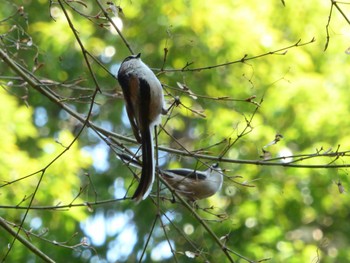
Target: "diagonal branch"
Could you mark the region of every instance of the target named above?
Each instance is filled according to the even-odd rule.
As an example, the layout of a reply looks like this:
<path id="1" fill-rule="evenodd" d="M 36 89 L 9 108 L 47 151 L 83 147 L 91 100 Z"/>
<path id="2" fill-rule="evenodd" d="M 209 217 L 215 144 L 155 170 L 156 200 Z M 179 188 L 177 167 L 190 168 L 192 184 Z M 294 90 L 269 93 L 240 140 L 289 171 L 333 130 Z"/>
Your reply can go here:
<path id="1" fill-rule="evenodd" d="M 13 230 L 7 223 L 6 220 L 1 217 L 0 218 L 0 227 L 1 227 L 14 237 L 14 239 L 16 239 L 18 240 L 36 255 L 40 258 L 45 262 L 54 263 L 55 261 L 48 256 L 36 247 L 24 237 L 18 234 L 18 231 Z"/>
<path id="2" fill-rule="evenodd" d="M 272 51 L 271 51 L 261 54 L 249 57 L 246 53 L 241 59 L 229 62 L 213 65 L 195 68 L 188 68 L 189 64 L 190 65 L 194 63 L 187 63 L 183 68 L 179 69 L 165 69 L 161 72 L 188 72 L 197 71 L 208 70 L 216 68 L 228 66 L 234 64 L 240 63 L 244 63 L 248 61 L 260 58 L 271 55 L 285 55 L 289 49 L 303 46 L 308 45 L 316 41 L 316 40 L 317 39 L 313 38 L 311 40 L 307 42 L 301 43 L 301 39 L 300 39 L 295 43 L 289 46 L 285 47 Z"/>

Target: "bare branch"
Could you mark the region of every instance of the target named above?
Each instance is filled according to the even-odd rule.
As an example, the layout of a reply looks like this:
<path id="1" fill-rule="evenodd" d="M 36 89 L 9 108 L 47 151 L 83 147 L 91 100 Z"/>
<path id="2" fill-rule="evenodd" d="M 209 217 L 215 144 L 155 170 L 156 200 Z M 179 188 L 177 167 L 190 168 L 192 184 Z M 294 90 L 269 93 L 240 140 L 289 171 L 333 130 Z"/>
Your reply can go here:
<path id="1" fill-rule="evenodd" d="M 260 58 L 271 55 L 285 55 L 289 49 L 303 46 L 308 45 L 316 41 L 314 37 L 309 41 L 304 43 L 300 43 L 301 41 L 302 40 L 298 40 L 295 44 L 285 47 L 272 51 L 267 52 L 259 55 L 249 57 L 246 53 L 241 59 L 229 62 L 214 65 L 195 68 L 189 69 L 188 66 L 192 64 L 193 64 L 193 62 L 189 63 L 186 64 L 186 66 L 180 69 L 165 69 L 161 72 L 167 73 L 165 72 L 188 72 L 197 71 L 208 70 L 221 67 L 225 67 L 234 64 L 240 63 L 244 63 L 250 60 L 252 60 Z"/>
<path id="2" fill-rule="evenodd" d="M 18 234 L 21 227 L 20 227 L 18 231 L 13 230 L 8 224 L 7 221 L 0 217 L 0 226 L 11 235 L 13 236 L 16 241 L 16 239 L 18 240 L 31 251 L 45 262 L 55 263 L 53 262 L 56 262 L 36 247 L 29 241 L 25 238 Z M 13 243 L 12 243 L 8 250 L 10 250 L 11 246 L 13 246 Z"/>

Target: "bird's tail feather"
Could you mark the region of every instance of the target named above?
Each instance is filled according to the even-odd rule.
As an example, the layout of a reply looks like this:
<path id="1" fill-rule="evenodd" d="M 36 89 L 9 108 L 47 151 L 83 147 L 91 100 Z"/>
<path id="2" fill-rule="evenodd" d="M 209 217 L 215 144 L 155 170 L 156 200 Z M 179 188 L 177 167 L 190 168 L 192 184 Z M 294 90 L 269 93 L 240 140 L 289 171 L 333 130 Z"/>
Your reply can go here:
<path id="1" fill-rule="evenodd" d="M 141 178 L 138 186 L 132 198 L 133 199 L 138 202 L 147 198 L 151 191 L 155 176 L 154 160 L 153 145 L 151 126 L 150 126 L 144 130 L 141 135 L 142 139 L 142 167 Z"/>

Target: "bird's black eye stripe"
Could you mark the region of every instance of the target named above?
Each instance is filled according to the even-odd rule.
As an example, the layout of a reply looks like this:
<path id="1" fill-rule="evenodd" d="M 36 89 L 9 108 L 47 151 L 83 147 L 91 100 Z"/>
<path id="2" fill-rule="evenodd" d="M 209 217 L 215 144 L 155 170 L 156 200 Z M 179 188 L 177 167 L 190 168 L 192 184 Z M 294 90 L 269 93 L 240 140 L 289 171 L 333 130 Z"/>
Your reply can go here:
<path id="1" fill-rule="evenodd" d="M 134 58 L 133 56 L 130 56 L 126 57 L 123 61 L 123 63 L 129 61 Z"/>
<path id="2" fill-rule="evenodd" d="M 212 168 L 217 169 L 215 168 L 219 168 L 219 164 L 218 163 L 214 163 L 213 165 L 212 163 Z"/>
<path id="3" fill-rule="evenodd" d="M 141 54 L 141 53 L 136 54 L 138 55 L 131 55 L 127 57 L 123 60 L 123 63 L 131 60 L 134 59 L 140 58 Z"/>

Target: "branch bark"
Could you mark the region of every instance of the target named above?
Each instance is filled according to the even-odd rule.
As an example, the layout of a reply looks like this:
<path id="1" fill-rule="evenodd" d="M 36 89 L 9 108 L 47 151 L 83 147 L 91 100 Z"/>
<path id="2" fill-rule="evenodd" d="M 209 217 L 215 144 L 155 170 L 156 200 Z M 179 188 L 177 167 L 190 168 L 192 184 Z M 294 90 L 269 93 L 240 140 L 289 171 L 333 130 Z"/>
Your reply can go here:
<path id="1" fill-rule="evenodd" d="M 57 262 L 55 261 L 48 256 L 26 239 L 22 236 L 16 233 L 18 232 L 14 230 L 14 229 L 10 227 L 6 220 L 1 217 L 0 218 L 0 227 L 1 227 L 18 240 L 25 246 L 30 250 L 36 255 L 46 262 L 53 263 Z"/>

